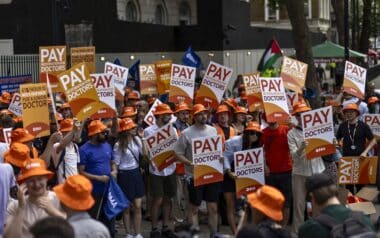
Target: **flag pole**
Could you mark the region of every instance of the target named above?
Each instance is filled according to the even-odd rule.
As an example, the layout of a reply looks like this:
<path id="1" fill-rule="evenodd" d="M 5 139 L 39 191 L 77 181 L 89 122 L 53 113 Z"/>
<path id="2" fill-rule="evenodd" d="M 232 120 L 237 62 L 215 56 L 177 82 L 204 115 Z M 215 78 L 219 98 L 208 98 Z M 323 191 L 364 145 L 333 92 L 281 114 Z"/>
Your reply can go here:
<path id="1" fill-rule="evenodd" d="M 48 72 L 46 72 L 47 82 L 48 91 L 52 105 L 52 106 L 54 117 L 53 117 L 57 127 L 58 132 L 59 130 L 59 125 L 57 120 L 56 119 L 56 109 L 55 102 L 51 87 Z"/>

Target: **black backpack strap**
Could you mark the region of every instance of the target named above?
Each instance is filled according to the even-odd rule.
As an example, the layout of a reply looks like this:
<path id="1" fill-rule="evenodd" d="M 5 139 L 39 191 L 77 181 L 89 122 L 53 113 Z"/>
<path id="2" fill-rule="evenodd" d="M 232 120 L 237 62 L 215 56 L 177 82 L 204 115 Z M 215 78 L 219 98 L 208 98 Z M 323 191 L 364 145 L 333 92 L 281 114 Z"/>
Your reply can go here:
<path id="1" fill-rule="evenodd" d="M 59 167 L 61 164 L 62 162 L 63 164 L 63 178 L 67 179 L 66 178 L 65 163 L 64 156 L 65 158 L 66 149 L 65 147 L 62 151 L 60 156 L 59 159 L 58 163 L 56 167 L 54 167 L 55 172 L 57 172 Z"/>
<path id="2" fill-rule="evenodd" d="M 340 222 L 333 217 L 327 214 L 322 213 L 313 219 L 315 220 L 319 223 L 331 229 L 335 226 L 341 224 L 341 222 Z"/>

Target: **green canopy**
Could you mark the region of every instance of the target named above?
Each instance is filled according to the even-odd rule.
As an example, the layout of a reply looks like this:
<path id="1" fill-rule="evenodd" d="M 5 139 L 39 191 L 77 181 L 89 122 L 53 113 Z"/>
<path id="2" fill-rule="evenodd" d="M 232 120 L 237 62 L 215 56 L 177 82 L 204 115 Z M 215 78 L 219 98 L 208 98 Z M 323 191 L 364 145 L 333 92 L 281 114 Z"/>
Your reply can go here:
<path id="1" fill-rule="evenodd" d="M 313 47 L 312 48 L 313 57 L 316 58 L 322 58 L 326 59 L 337 58 L 344 58 L 345 54 L 344 53 L 344 47 L 340 45 L 333 43 L 329 41 L 325 41 L 324 43 L 317 45 Z M 366 55 L 359 52 L 353 50 L 349 50 L 350 57 L 359 57 L 363 58 L 367 56 Z"/>

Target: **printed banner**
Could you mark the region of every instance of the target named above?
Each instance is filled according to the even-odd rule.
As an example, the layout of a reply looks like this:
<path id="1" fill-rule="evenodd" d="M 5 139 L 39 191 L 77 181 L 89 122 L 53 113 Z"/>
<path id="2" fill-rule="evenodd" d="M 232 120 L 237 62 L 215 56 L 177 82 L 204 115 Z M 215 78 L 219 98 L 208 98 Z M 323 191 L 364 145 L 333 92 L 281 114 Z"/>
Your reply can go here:
<path id="1" fill-rule="evenodd" d="M 175 145 L 178 140 L 178 136 L 175 128 L 172 123 L 168 123 L 153 134 L 145 138 L 145 142 L 148 150 L 153 161 L 158 170 L 161 171 L 176 161 L 176 156 L 174 150 Z"/>
<path id="2" fill-rule="evenodd" d="M 311 159 L 322 156 L 332 154 L 336 152 L 336 148 L 333 141 L 335 137 L 334 133 L 333 116 L 332 108 L 333 107 L 329 106 L 302 113 L 301 118 L 304 139 L 308 142 L 306 148 L 306 155 L 307 159 Z"/>
<path id="3" fill-rule="evenodd" d="M 284 121 L 289 118 L 289 112 L 287 100 L 287 96 L 286 96 L 282 78 L 259 78 L 262 95 L 267 122 L 280 122 Z"/>
<path id="4" fill-rule="evenodd" d="M 380 139 L 380 114 L 364 114 L 363 117 L 363 121 L 371 128 L 372 132 L 377 139 Z"/>
<path id="5" fill-rule="evenodd" d="M 62 89 L 61 89 L 57 79 L 54 75 L 58 74 L 66 70 L 66 46 L 40 46 L 39 49 L 39 56 L 40 78 L 40 82 L 45 84 L 48 76 L 50 81 L 53 92 L 62 92 Z"/>
<path id="6" fill-rule="evenodd" d="M 221 136 L 212 136 L 208 137 L 204 137 L 193 139 L 192 142 L 193 159 L 194 167 L 194 186 L 199 186 L 212 183 L 223 181 L 223 163 L 221 163 L 220 159 L 222 155 L 222 140 Z"/>
<path id="7" fill-rule="evenodd" d="M 114 75 L 116 98 L 117 100 L 124 101 L 125 90 L 124 89 L 127 83 L 128 77 L 128 68 L 121 66 L 108 62 L 106 62 L 105 66 L 104 73 L 108 73 Z"/>
<path id="8" fill-rule="evenodd" d="M 376 184 L 378 156 L 374 156 L 372 157 L 367 157 L 363 158 L 357 157 L 344 157 L 340 158 L 339 162 L 338 175 L 338 184 Z"/>
<path id="9" fill-rule="evenodd" d="M 157 83 L 157 79 L 155 69 L 155 65 L 153 64 L 141 64 L 143 65 L 139 65 L 140 85 L 140 91 L 141 95 L 147 95 L 158 94 Z"/>
<path id="10" fill-rule="evenodd" d="M 254 149 L 236 152 L 234 154 L 234 158 L 235 172 L 237 179 L 235 180 L 237 197 L 239 198 L 243 195 L 246 195 L 255 191 L 262 185 L 265 184 L 264 161 L 263 148 L 257 148 L 259 149 Z"/>
<path id="11" fill-rule="evenodd" d="M 159 94 L 165 94 L 169 93 L 170 82 L 171 78 L 171 69 L 172 61 L 170 60 L 161 60 L 155 62 L 155 66 L 157 81 L 157 89 Z"/>
<path id="12" fill-rule="evenodd" d="M 293 106 L 299 101 L 299 97 L 298 93 L 289 91 L 286 91 L 287 100 L 288 104 L 289 111 L 292 115 L 293 111 Z"/>
<path id="13" fill-rule="evenodd" d="M 46 84 L 42 83 L 36 84 L 26 84 L 20 85 L 20 91 L 22 107 L 23 121 L 23 127 L 31 134 L 36 137 L 41 137 L 50 135 L 50 127 L 49 116 L 48 101 L 47 88 Z"/>
<path id="14" fill-rule="evenodd" d="M 104 118 L 111 118 L 116 116 L 115 95 L 115 88 L 114 79 L 116 77 L 110 74 L 103 73 L 99 73 L 101 74 L 90 74 L 91 81 L 93 82 L 97 91 L 98 96 L 100 100 L 104 105 L 104 107 L 102 108 L 96 113 L 91 116 L 91 118 L 95 119 Z"/>
<path id="15" fill-rule="evenodd" d="M 172 102 L 176 104 L 183 102 L 187 103 L 188 105 L 192 105 L 193 101 L 194 89 L 196 72 L 196 68 L 176 64 L 172 64 L 171 73 L 170 87 L 169 96 L 169 102 Z"/>
<path id="16" fill-rule="evenodd" d="M 22 110 L 21 97 L 19 93 L 14 93 L 10 104 L 8 108 L 9 112 L 10 111 L 17 116 L 21 117 L 22 115 Z"/>
<path id="17" fill-rule="evenodd" d="M 2 135 L 6 144 L 10 145 L 11 143 L 11 135 L 13 128 L 3 128 L 2 130 L 3 134 L 4 135 Z"/>
<path id="18" fill-rule="evenodd" d="M 85 63 L 81 63 L 62 73 L 58 75 L 59 82 L 66 96 L 68 102 L 71 108 L 73 113 L 78 120 L 81 121 L 89 117 L 104 107 L 104 104 L 100 102 L 96 89 L 90 78 L 87 68 Z"/>
<path id="19" fill-rule="evenodd" d="M 228 85 L 230 79 L 232 75 L 233 70 L 232 69 L 216 63 L 212 61 L 210 61 L 209 65 L 203 78 L 202 83 L 198 91 L 195 99 L 195 103 L 203 104 L 206 108 L 210 108 L 217 109 L 218 106 Z"/>
<path id="20" fill-rule="evenodd" d="M 366 69 L 348 61 L 346 61 L 345 66 L 343 87 L 345 92 L 359 98 L 363 100 L 364 98 L 365 91 L 366 77 L 367 71 Z"/>
<path id="21" fill-rule="evenodd" d="M 156 121 L 155 117 L 153 113 L 156 109 L 157 105 L 162 104 L 162 102 L 158 99 L 156 99 L 154 103 L 152 105 L 150 109 L 146 115 L 144 119 L 144 122 L 148 125 L 150 126 L 155 124 L 156 122 Z M 173 123 L 175 122 L 177 118 L 173 115 L 172 116 L 171 123 Z"/>
<path id="22" fill-rule="evenodd" d="M 19 92 L 19 88 L 21 84 L 32 83 L 32 76 L 30 75 L 24 75 L 20 76 L 10 76 L 0 77 L 0 89 L 1 93 L 4 92 L 14 93 L 15 92 Z"/>
<path id="23" fill-rule="evenodd" d="M 302 88 L 304 87 L 307 73 L 308 66 L 307 64 L 297 60 L 284 56 L 283 58 L 283 62 L 281 70 L 281 76 L 284 82 L 284 87 L 298 93 L 302 93 Z"/>
<path id="24" fill-rule="evenodd" d="M 95 47 L 91 46 L 89 47 L 75 47 L 70 49 L 71 55 L 70 54 L 71 63 L 71 67 L 72 67 L 80 63 L 86 63 L 86 65 L 90 74 L 95 73 L 96 71 Z"/>
<path id="25" fill-rule="evenodd" d="M 249 104 L 248 110 L 251 112 L 264 109 L 263 108 L 263 106 L 262 95 L 259 80 L 260 73 L 251 73 L 253 74 L 248 74 L 242 75 L 245 88 L 248 99 L 248 106 Z"/>

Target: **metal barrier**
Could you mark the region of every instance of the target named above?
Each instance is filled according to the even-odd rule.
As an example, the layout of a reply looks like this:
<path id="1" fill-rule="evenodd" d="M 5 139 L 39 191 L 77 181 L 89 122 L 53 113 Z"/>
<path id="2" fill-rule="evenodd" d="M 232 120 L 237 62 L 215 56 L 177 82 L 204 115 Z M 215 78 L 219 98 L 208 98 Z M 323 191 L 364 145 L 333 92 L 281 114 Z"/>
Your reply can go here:
<path id="1" fill-rule="evenodd" d="M 0 55 L 0 77 L 9 76 L 14 76 L 31 74 L 33 79 L 33 83 L 39 82 L 39 56 L 37 55 Z"/>

